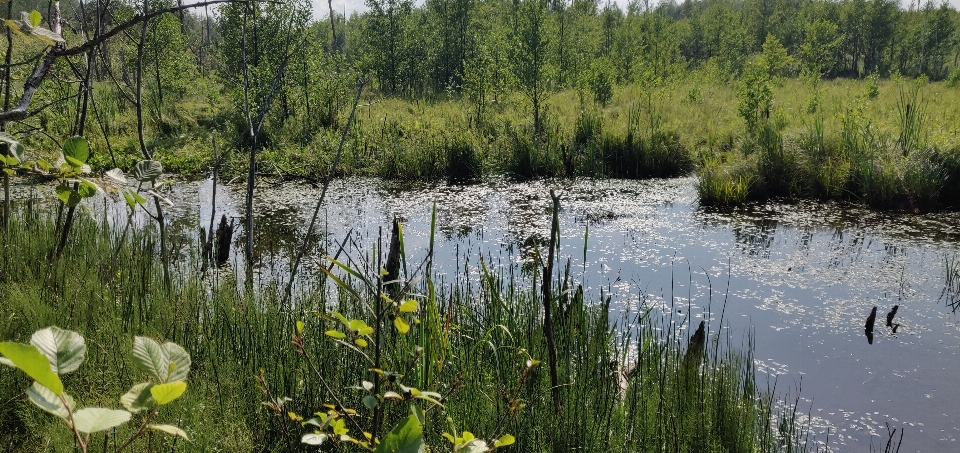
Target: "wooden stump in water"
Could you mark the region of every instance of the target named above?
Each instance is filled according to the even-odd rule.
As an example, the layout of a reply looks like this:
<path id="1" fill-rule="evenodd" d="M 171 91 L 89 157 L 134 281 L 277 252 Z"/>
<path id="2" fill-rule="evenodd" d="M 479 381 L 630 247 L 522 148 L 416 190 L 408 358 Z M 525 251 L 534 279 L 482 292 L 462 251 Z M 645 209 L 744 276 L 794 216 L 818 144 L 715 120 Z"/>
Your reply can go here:
<path id="1" fill-rule="evenodd" d="M 687 350 L 684 358 L 685 362 L 691 363 L 692 362 L 699 362 L 705 350 L 705 321 L 701 321 L 698 328 L 689 341 Z"/>
<path id="2" fill-rule="evenodd" d="M 233 221 L 228 224 L 225 214 L 223 215 L 217 229 L 215 251 L 216 262 L 218 266 L 223 266 L 228 261 L 234 228 Z"/>
<path id="3" fill-rule="evenodd" d="M 393 221 L 389 251 L 385 269 L 387 273 L 384 281 L 393 282 L 386 285 L 386 289 L 390 293 L 391 297 L 395 297 L 402 287 L 397 280 L 399 279 L 400 261 L 400 219 L 395 217 Z"/>
<path id="4" fill-rule="evenodd" d="M 867 317 L 865 325 L 865 334 L 868 340 L 868 344 L 872 344 L 873 340 L 873 334 L 877 308 L 878 307 L 874 306 L 869 316 Z"/>
<path id="5" fill-rule="evenodd" d="M 889 327 L 893 327 L 893 320 L 898 311 L 899 305 L 894 305 L 894 306 L 891 310 L 886 316 L 887 323 L 885 324 Z"/>

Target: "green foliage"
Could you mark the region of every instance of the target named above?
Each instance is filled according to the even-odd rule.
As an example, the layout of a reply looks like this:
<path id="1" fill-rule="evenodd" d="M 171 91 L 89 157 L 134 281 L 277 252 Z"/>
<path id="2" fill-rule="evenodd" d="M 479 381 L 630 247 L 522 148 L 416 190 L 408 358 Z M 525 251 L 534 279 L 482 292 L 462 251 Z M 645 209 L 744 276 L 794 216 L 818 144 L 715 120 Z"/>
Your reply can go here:
<path id="1" fill-rule="evenodd" d="M 920 95 L 921 89 L 925 82 L 922 78 L 907 86 L 901 85 L 899 102 L 897 106 L 899 121 L 899 136 L 897 140 L 897 146 L 905 156 L 914 150 L 924 146 L 924 132 L 922 128 L 925 120 L 925 102 Z"/>
<path id="2" fill-rule="evenodd" d="M 761 64 L 765 66 L 771 79 L 775 80 L 792 74 L 792 67 L 794 63 L 794 58 L 788 54 L 787 50 L 775 36 L 771 34 L 766 37 L 762 47 L 762 52 L 759 59 Z"/>
<path id="3" fill-rule="evenodd" d="M 586 80 L 585 82 L 593 96 L 594 101 L 598 103 L 602 106 L 606 107 L 613 97 L 614 85 L 614 70 L 610 61 L 606 57 L 602 57 L 595 60 L 591 63 L 589 72 L 586 72 Z"/>
<path id="4" fill-rule="evenodd" d="M 724 164 L 718 159 L 712 159 L 701 164 L 697 189 L 701 204 L 707 206 L 732 206 L 741 204 L 748 200 L 751 179 L 745 171 L 736 169 Z"/>
<path id="5" fill-rule="evenodd" d="M 363 71 L 376 74 L 380 90 L 385 93 L 400 94 L 406 89 L 420 88 L 416 83 L 420 74 L 417 64 L 420 55 L 422 42 L 417 36 L 412 15 L 413 5 L 412 0 L 366 0 L 366 6 L 370 9 L 363 24 L 363 59 L 361 66 Z"/>
<path id="6" fill-rule="evenodd" d="M 389 348 L 383 339 L 390 324 L 401 337 L 425 334 L 420 318 L 424 313 L 418 300 L 406 297 L 413 281 L 394 280 L 384 281 L 392 275 L 400 275 L 398 270 L 382 269 L 374 275 L 366 276 L 359 271 L 330 258 L 331 268 L 335 267 L 345 272 L 342 277 L 324 268 L 325 273 L 339 289 L 372 311 L 374 321 L 371 326 L 361 319 L 351 319 L 336 311 L 320 316 L 339 323 L 341 327 L 324 331 L 325 337 L 355 353 L 368 371 L 370 379 L 344 390 L 354 390 L 363 393 L 361 403 L 369 415 L 361 416 L 361 412 L 343 405 L 351 396 L 340 390 L 333 390 L 324 382 L 329 402 L 325 411 L 315 412 L 316 417 L 306 420 L 291 411 L 287 416 L 312 430 L 301 437 L 301 443 L 312 445 L 335 444 L 354 444 L 365 450 L 380 453 L 422 453 L 426 451 L 424 436 L 425 411 L 413 403 L 418 402 L 429 405 L 426 411 L 444 411 L 444 395 L 403 384 L 417 378 L 406 373 L 388 370 L 390 365 L 400 367 L 409 356 L 419 358 L 424 352 L 424 346 L 403 342 L 399 354 L 391 357 L 381 354 Z M 322 372 L 311 358 L 315 352 L 307 349 L 305 345 L 309 338 L 305 332 L 308 325 L 299 319 L 295 325 L 294 343 L 313 373 L 323 381 Z M 490 448 L 482 441 L 469 442 L 454 445 L 453 451 L 486 452 L 511 443 L 512 436 Z M 396 223 L 392 243 L 389 262 L 407 261 L 403 256 L 402 228 Z M 408 416 L 386 420 L 393 428 L 381 438 L 378 432 L 386 417 L 395 416 L 398 403 L 402 407 L 409 407 Z M 265 404 L 279 413 L 287 400 L 273 398 Z M 345 282 L 350 276 L 361 285 L 358 289 Z M 427 296 L 427 303 L 434 303 L 432 289 Z M 412 326 L 417 326 L 417 333 L 412 332 Z M 372 356 L 363 350 L 369 347 Z M 405 347 L 412 348 L 407 352 L 401 350 Z M 463 448 L 468 443 L 472 449 Z"/>
<path id="7" fill-rule="evenodd" d="M 515 13 L 516 26 L 513 33 L 510 55 L 511 69 L 521 91 L 531 103 L 534 135 L 539 135 L 544 131 L 543 120 L 543 103 L 550 88 L 550 81 L 556 69 L 548 55 L 551 46 L 550 27 L 545 0 L 521 0 Z"/>
<path id="8" fill-rule="evenodd" d="M 422 427 L 422 421 L 415 415 L 411 415 L 402 421 L 388 433 L 374 451 L 377 453 L 421 453 L 426 451 L 423 438 Z"/>
<path id="9" fill-rule="evenodd" d="M 127 410 L 117 410 L 98 407 L 78 408 L 75 400 L 65 393 L 59 376 L 78 370 L 86 354 L 85 339 L 78 333 L 53 326 L 34 332 L 29 345 L 10 342 L 0 343 L 0 363 L 18 368 L 35 381 L 26 391 L 28 400 L 45 411 L 59 417 L 75 435 L 76 441 L 81 451 L 86 452 L 91 441 L 89 434 L 111 430 L 130 421 L 133 415 L 147 411 L 142 417 L 142 428 L 134 432 L 116 451 L 120 451 L 144 435 L 144 429 L 151 429 L 187 439 L 186 433 L 175 426 L 150 424 L 157 416 L 159 406 L 168 404 L 182 396 L 186 389 L 186 376 L 189 371 L 190 357 L 179 345 L 167 342 L 161 347 L 154 340 L 137 336 L 134 343 L 134 361 L 158 382 L 151 381 L 136 385 L 119 400 Z M 161 372 L 157 367 L 165 367 Z"/>
<path id="10" fill-rule="evenodd" d="M 821 76 L 830 73 L 837 61 L 836 55 L 844 39 L 836 23 L 823 19 L 816 19 L 805 27 L 805 42 L 799 47 L 799 60 L 804 71 Z"/>
<path id="11" fill-rule="evenodd" d="M 0 169 L 9 176 L 14 175 L 16 170 L 21 169 L 31 169 L 39 163 L 27 161 L 25 154 L 25 147 L 14 137 L 4 132 L 0 132 L 0 144 L 5 145 L 6 152 L 0 155 Z M 41 162 L 40 165 L 46 165 L 46 162 Z"/>
<path id="12" fill-rule="evenodd" d="M 876 99 L 879 95 L 879 74 L 872 74 L 865 78 L 865 93 L 866 97 L 870 99 Z"/>
<path id="13" fill-rule="evenodd" d="M 738 86 L 737 93 L 739 100 L 738 113 L 745 120 L 747 135 L 754 139 L 759 137 L 765 128 L 770 116 L 770 111 L 773 105 L 773 89 L 770 68 L 763 57 L 751 61 L 748 65 Z"/>

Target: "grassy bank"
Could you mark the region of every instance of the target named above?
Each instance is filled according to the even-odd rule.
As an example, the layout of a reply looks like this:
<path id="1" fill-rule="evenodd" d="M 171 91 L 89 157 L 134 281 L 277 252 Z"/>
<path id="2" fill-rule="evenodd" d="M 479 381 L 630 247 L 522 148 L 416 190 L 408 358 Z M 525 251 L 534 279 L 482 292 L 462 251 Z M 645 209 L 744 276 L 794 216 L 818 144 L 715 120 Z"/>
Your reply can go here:
<path id="1" fill-rule="evenodd" d="M 957 207 L 956 185 L 947 183 L 960 176 L 960 114 L 953 107 L 960 99 L 957 88 L 945 83 L 929 83 L 906 79 L 831 80 L 816 82 L 788 78 L 772 84 L 771 106 L 758 114 L 758 129 L 748 132 L 741 110 L 743 96 L 738 94 L 738 80 L 726 83 L 708 70 L 697 70 L 680 79 L 647 87 L 632 85 L 617 87 L 607 105 L 596 104 L 589 95 L 571 89 L 552 94 L 545 102 L 542 133 L 534 134 L 527 100 L 518 94 L 500 94 L 479 107 L 463 97 L 441 95 L 427 99 L 365 96 L 347 140 L 340 173 L 370 175 L 403 180 L 473 179 L 486 174 L 506 174 L 521 178 L 590 176 L 620 178 L 670 177 L 697 171 L 702 178 L 699 189 L 703 205 L 728 205 L 775 197 L 850 200 L 882 209 L 915 211 Z M 224 95 L 186 100 L 148 124 L 148 136 L 160 137 L 150 142 L 168 172 L 197 175 L 206 174 L 213 162 L 213 143 L 222 157 L 221 174 L 231 178 L 245 173 L 247 161 L 241 129 Z M 346 112 L 331 117 L 324 127 L 307 127 L 311 122 L 295 110 L 282 128 L 270 128 L 261 139 L 259 173 L 286 177 L 316 179 L 325 175 L 337 147 Z M 138 159 L 135 116 L 122 102 L 110 102 L 106 87 L 99 109 L 107 134 L 92 134 L 95 168 L 128 167 Z"/>
<path id="2" fill-rule="evenodd" d="M 0 338 L 24 342 L 34 330 L 51 324 L 74 330 L 88 338 L 87 362 L 64 382 L 81 405 L 117 407 L 117 398 L 141 378 L 128 358 L 133 335 L 144 335 L 181 344 L 193 357 L 189 391 L 167 408 L 168 422 L 182 426 L 192 441 L 175 443 L 158 438 L 134 446 L 139 451 L 296 451 L 305 428 L 290 419 L 324 410 L 323 403 L 357 409 L 356 427 L 382 434 L 408 414 L 407 405 L 414 400 L 426 413 L 424 435 L 428 445 L 449 448 L 441 433 L 468 430 L 487 440 L 511 433 L 517 440 L 511 451 L 803 451 L 802 430 L 791 412 L 777 412 L 774 396 L 757 386 L 749 349 L 741 352 L 711 335 L 700 345 L 644 313 L 626 313 L 615 326 L 606 303 L 585 300 L 569 271 L 554 273 L 552 308 L 555 360 L 550 361 L 538 279 L 515 268 L 466 271 L 444 281 L 428 278 L 405 289 L 386 287 L 362 262 L 331 267 L 331 274 L 305 275 L 294 304 L 282 305 L 276 285 L 264 284 L 245 289 L 229 270 L 201 273 L 199 260 L 188 248 L 175 255 L 176 278 L 171 288 L 164 288 L 155 232 L 108 225 L 83 216 L 77 218 L 70 243 L 60 261 L 46 259 L 53 242 L 55 213 L 18 210 L 3 243 L 6 259 L 3 269 Z M 3 451 L 68 451 L 73 443 L 66 428 L 23 398 L 28 379 L 8 367 L 0 367 L 0 428 Z M 347 331 L 341 343 L 329 331 L 344 329 L 333 312 L 369 323 L 373 332 Z M 380 393 L 396 389 L 399 398 L 381 398 L 371 409 L 360 385 L 363 380 L 376 382 Z M 409 388 L 436 391 L 443 406 L 413 396 Z M 400 276 L 405 282 L 424 267 L 404 262 Z M 416 300 L 415 309 L 392 309 L 392 300 Z M 394 319 L 405 319 L 410 330 L 404 335 Z M 262 402 L 284 402 L 276 413 Z M 560 386 L 551 387 L 551 363 Z M 348 424 L 351 435 L 361 439 L 359 430 Z M 395 298 L 377 297 L 378 287 Z M 367 347 L 349 340 L 368 339 Z M 357 256 L 377 256 L 357 250 Z"/>

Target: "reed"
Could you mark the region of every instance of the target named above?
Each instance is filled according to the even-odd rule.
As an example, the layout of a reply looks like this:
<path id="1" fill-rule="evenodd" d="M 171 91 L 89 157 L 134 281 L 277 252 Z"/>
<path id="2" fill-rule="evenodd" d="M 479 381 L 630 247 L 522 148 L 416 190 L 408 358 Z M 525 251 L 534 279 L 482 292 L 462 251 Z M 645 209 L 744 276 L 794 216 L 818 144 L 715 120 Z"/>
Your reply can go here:
<path id="1" fill-rule="evenodd" d="M 708 336 L 708 346 L 687 347 L 687 333 L 653 310 L 618 314 L 610 306 L 611 294 L 587 295 L 577 282 L 579 277 L 559 260 L 547 283 L 555 297 L 548 298 L 554 317 L 555 364 L 561 403 L 558 413 L 551 391 L 540 277 L 512 264 L 497 264 L 492 256 L 470 258 L 480 265 L 443 277 L 403 256 L 397 270 L 407 297 L 419 301 L 418 321 L 405 336 L 396 332 L 387 318 L 373 317 L 369 308 L 381 300 L 363 275 L 376 275 L 387 249 L 354 245 L 342 267 L 302 276 L 290 305 L 281 305 L 279 278 L 265 276 L 250 290 L 228 268 L 201 273 L 199 245 L 185 237 L 173 242 L 174 280 L 168 290 L 164 285 L 156 230 L 101 216 L 80 215 L 60 260 L 46 260 L 54 238 L 54 213 L 38 207 L 18 208 L 2 245 L 10 254 L 0 286 L 5 302 L 0 309 L 0 338 L 22 341 L 39 326 L 56 325 L 83 333 L 90 346 L 86 366 L 67 378 L 84 405 L 115 401 L 138 376 L 123 353 L 132 334 L 150 336 L 181 344 L 194 357 L 190 392 L 169 407 L 193 441 L 134 445 L 138 451 L 297 450 L 303 429 L 286 416 L 286 411 L 309 415 L 331 400 L 331 387 L 346 406 L 358 408 L 360 421 L 370 417 L 354 388 L 370 374 L 370 365 L 323 334 L 338 324 L 328 314 L 335 311 L 378 327 L 381 368 L 402 372 L 404 383 L 443 394 L 445 408 L 430 408 L 424 432 L 428 445 L 445 445 L 446 417 L 482 437 L 508 432 L 518 439 L 513 451 L 802 451 L 807 443 L 790 407 L 778 409 L 770 402 L 778 396 L 757 387 L 750 346 L 734 348 L 733 339 Z M 26 380 L 5 367 L 0 368 L 0 449 L 16 452 L 70 450 L 72 440 L 20 396 Z M 409 412 L 399 403 L 383 407 L 384 428 Z M 296 332 L 300 347 L 317 366 L 314 370 L 290 339 Z M 279 417 L 265 407 L 264 402 L 284 405 Z"/>

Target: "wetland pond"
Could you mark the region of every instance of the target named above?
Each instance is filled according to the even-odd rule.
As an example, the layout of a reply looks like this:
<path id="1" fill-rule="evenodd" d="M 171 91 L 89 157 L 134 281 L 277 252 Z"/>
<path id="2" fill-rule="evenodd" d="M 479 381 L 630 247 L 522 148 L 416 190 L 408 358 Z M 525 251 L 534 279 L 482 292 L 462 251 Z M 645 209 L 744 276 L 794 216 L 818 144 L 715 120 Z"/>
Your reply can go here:
<path id="1" fill-rule="evenodd" d="M 904 431 L 901 452 L 959 451 L 960 442 L 960 322 L 955 311 L 960 294 L 960 214 L 884 214 L 843 204 L 803 202 L 794 204 L 766 203 L 720 213 L 699 208 L 694 177 L 643 181 L 587 180 L 517 182 L 494 178 L 470 185 L 397 183 L 375 179 L 352 178 L 334 181 L 319 217 L 320 240 L 334 245 L 349 232 L 361 243 L 375 244 L 381 229 L 388 235 L 391 219 L 398 215 L 404 222 L 405 247 L 410 263 L 422 259 L 428 247 L 432 206 L 437 203 L 436 273 L 452 275 L 465 268 L 475 273 L 480 253 L 492 265 L 522 264 L 530 237 L 549 238 L 550 188 L 561 192 L 561 259 L 571 261 L 572 274 L 584 287 L 591 301 L 599 300 L 600 289 L 612 288 L 611 318 L 649 308 L 683 331 L 707 318 L 715 335 L 722 319 L 721 333 L 747 348 L 752 337 L 759 386 L 776 383 L 776 391 L 794 394 L 801 388 L 798 409 L 809 421 L 818 442 L 827 441 L 831 451 L 868 451 L 871 439 L 875 446 L 886 441 L 887 425 Z M 304 183 L 261 184 L 256 197 L 257 255 L 262 272 L 285 267 L 273 261 L 300 243 L 320 190 Z M 211 181 L 174 183 L 167 195 L 176 201 L 174 226 L 185 237 L 210 222 Z M 242 224 L 243 187 L 220 186 L 217 190 L 217 221 L 223 213 Z M 878 313 L 872 345 L 865 336 L 865 319 L 875 305 Z M 232 260 L 241 260 L 242 231 L 237 232 Z M 898 304 L 893 329 L 886 324 L 886 313 Z"/>

